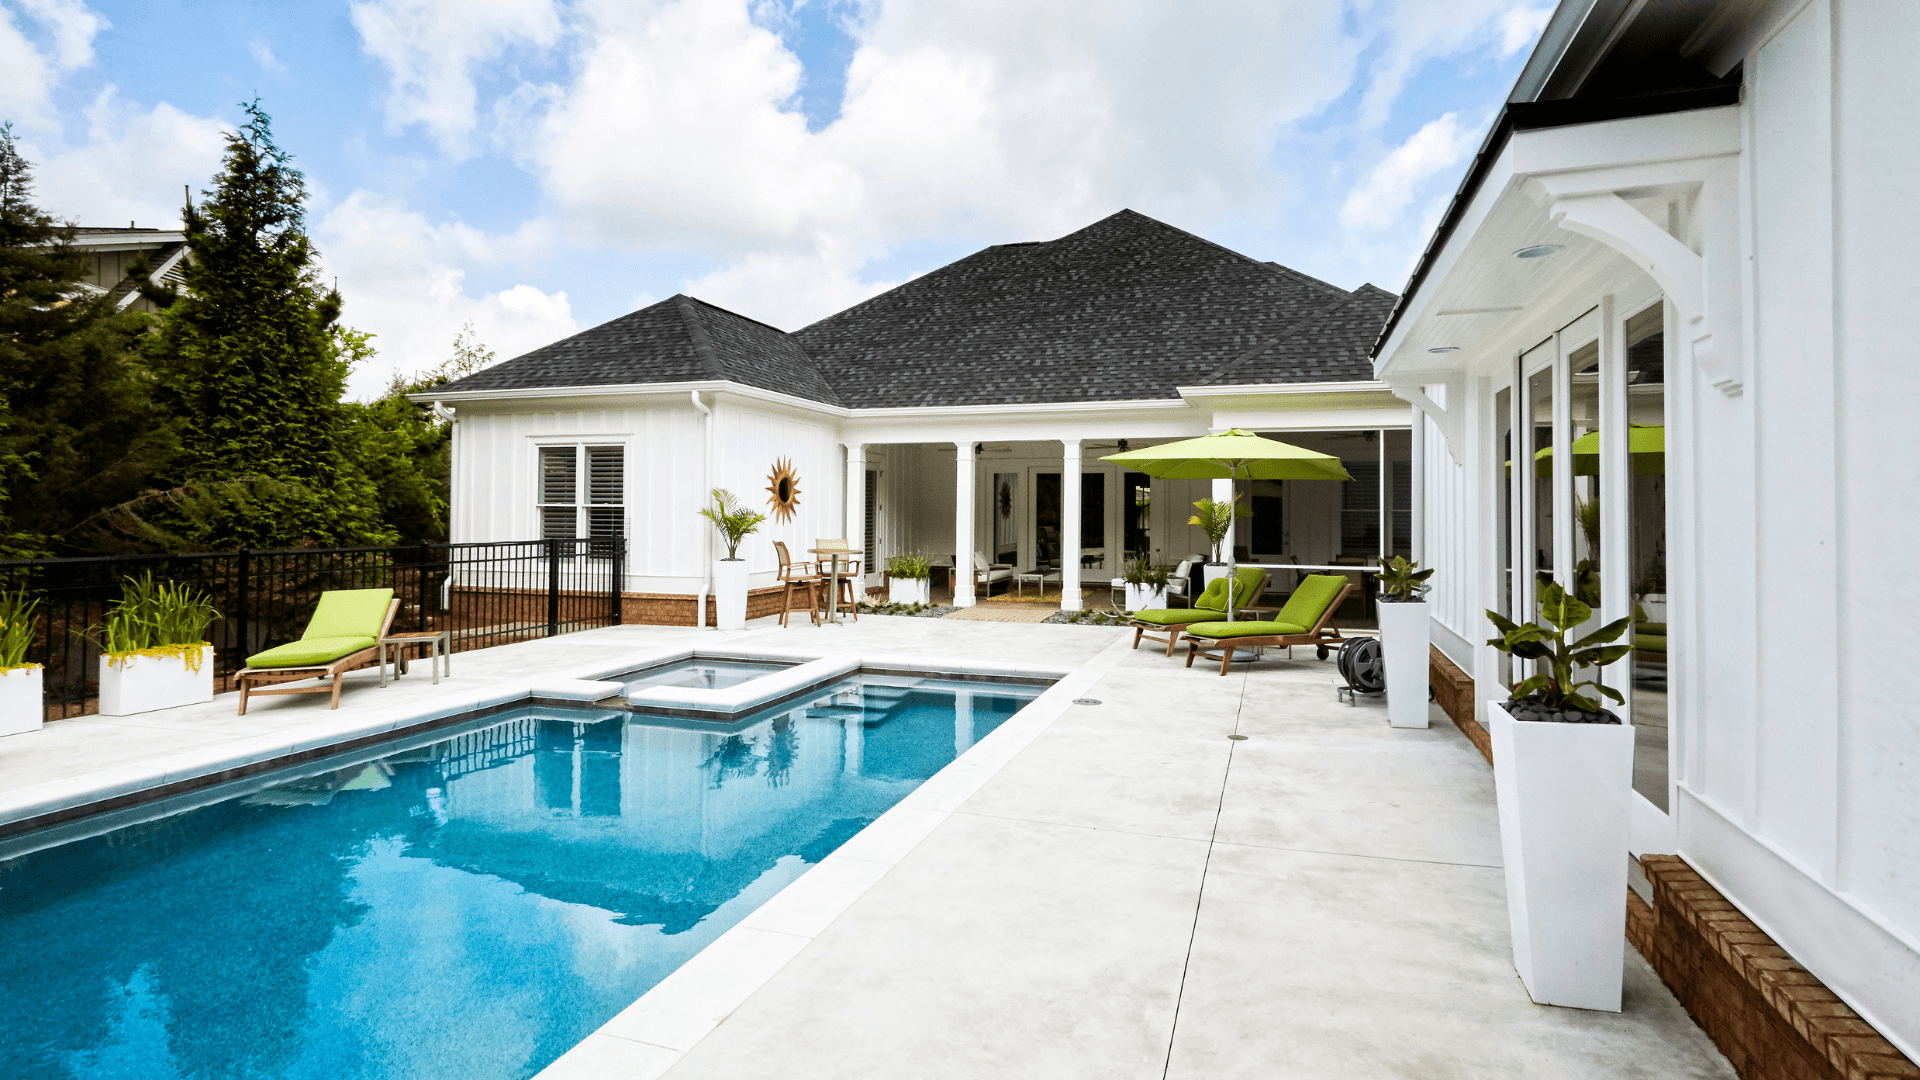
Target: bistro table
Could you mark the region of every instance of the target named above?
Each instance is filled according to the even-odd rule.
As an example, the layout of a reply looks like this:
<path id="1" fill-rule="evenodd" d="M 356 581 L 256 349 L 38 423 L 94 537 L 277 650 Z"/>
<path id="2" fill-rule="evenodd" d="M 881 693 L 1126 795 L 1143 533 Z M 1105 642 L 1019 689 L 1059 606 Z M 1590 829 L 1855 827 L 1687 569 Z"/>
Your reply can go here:
<path id="1" fill-rule="evenodd" d="M 450 678 L 450 631 L 424 631 L 416 632 L 391 633 L 378 639 L 381 687 L 387 685 L 388 648 L 394 649 L 393 660 L 396 670 L 395 678 L 406 672 L 405 650 L 410 647 L 425 647 L 431 668 L 433 684 L 438 685 L 443 663 Z"/>
<path id="2" fill-rule="evenodd" d="M 861 555 L 859 551 L 850 548 L 846 541 L 818 540 L 814 548 L 808 549 L 810 553 L 830 560 L 829 589 L 827 597 L 825 618 L 829 623 L 838 621 L 838 590 L 841 574 L 841 559 Z M 857 594 L 853 603 L 858 604 Z"/>

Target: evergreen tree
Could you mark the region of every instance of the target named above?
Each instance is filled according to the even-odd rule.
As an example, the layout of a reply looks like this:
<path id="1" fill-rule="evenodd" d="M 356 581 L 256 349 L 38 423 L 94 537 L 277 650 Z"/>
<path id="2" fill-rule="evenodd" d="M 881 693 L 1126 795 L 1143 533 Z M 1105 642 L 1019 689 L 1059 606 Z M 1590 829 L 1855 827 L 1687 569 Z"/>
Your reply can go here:
<path id="1" fill-rule="evenodd" d="M 171 427 L 151 401 L 151 379 L 133 352 L 136 337 L 151 323 L 147 315 L 117 312 L 109 296 L 80 284 L 88 269 L 87 258 L 72 247 L 74 231 L 43 212 L 33 203 L 31 168 L 18 150 L 10 125 L 0 126 L 0 416 L 11 413 L 0 436 L 0 501 L 4 502 L 0 547 L 15 555 L 71 546 L 67 533 L 93 510 L 137 496 L 166 465 L 174 449 Z"/>
<path id="2" fill-rule="evenodd" d="M 174 529 L 192 546 L 210 548 L 385 543 L 394 536 L 378 519 L 378 494 L 361 470 L 353 417 L 342 400 L 349 367 L 357 353 L 348 332 L 336 326 L 341 297 L 318 281 L 315 252 L 305 232 L 305 179 L 273 139 L 269 118 L 257 101 L 244 105 L 248 121 L 228 136 L 223 168 L 199 205 L 185 208 L 186 236 L 193 257 L 183 265 L 181 290 L 156 290 L 155 300 L 164 304 L 158 333 L 149 338 L 145 356 L 160 378 L 164 400 L 181 419 L 178 473 L 182 496 L 202 511 L 155 524 Z M 246 497 L 208 498 L 247 482 Z"/>

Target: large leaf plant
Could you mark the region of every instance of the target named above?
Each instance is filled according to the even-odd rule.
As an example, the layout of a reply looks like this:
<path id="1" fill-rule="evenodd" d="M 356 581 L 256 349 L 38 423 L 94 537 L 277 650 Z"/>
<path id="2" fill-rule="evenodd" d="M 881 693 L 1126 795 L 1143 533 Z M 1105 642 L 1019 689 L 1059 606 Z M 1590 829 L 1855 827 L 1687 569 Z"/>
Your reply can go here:
<path id="1" fill-rule="evenodd" d="M 1395 555 L 1386 560 L 1380 575 L 1380 586 L 1385 598 L 1400 602 L 1413 602 L 1421 600 L 1431 587 L 1426 581 L 1436 572 L 1433 568 L 1420 569 L 1417 562 Z"/>
<path id="2" fill-rule="evenodd" d="M 1520 658 L 1542 662 L 1543 669 L 1512 687 L 1513 700 L 1531 698 L 1549 710 L 1599 713 L 1602 705 L 1580 691 L 1590 686 L 1617 704 L 1625 704 L 1621 693 L 1595 680 L 1576 680 L 1580 668 L 1598 668 L 1616 662 L 1631 651 L 1632 645 L 1611 645 L 1632 623 L 1631 616 L 1611 622 L 1569 644 L 1566 635 L 1592 617 L 1592 607 L 1566 592 L 1559 584 L 1549 581 L 1540 586 L 1540 612 L 1551 628 L 1532 622 L 1518 624 L 1490 609 L 1486 614 L 1502 635 L 1487 642 L 1497 649 Z"/>
<path id="3" fill-rule="evenodd" d="M 765 515 L 758 513 L 738 504 L 736 497 L 727 489 L 715 488 L 711 493 L 714 505 L 699 510 L 700 515 L 708 519 L 722 535 L 728 549 L 727 561 L 737 560 L 737 546 L 744 537 L 754 532 L 765 519 Z"/>

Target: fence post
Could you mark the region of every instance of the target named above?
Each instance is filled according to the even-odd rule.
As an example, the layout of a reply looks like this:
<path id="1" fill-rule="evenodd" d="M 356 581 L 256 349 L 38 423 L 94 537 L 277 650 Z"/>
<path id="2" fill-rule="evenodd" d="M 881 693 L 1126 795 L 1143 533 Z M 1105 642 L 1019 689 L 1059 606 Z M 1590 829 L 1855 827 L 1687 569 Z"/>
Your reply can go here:
<path id="1" fill-rule="evenodd" d="M 423 541 L 419 544 L 417 577 L 418 585 L 418 595 L 416 611 L 417 624 L 415 629 L 419 631 L 429 630 L 428 615 L 428 563 L 430 556 L 429 542 Z"/>
<path id="2" fill-rule="evenodd" d="M 238 553 L 235 619 L 238 651 L 235 659 L 242 659 L 250 654 L 250 606 L 249 601 L 250 573 L 250 549 L 242 547 Z"/>
<path id="3" fill-rule="evenodd" d="M 548 572 L 547 635 L 550 637 L 559 635 L 560 583 L 560 539 L 550 538 L 546 541 L 548 548 Z"/>
<path id="4" fill-rule="evenodd" d="M 610 586 L 612 609 L 612 625 L 622 624 L 623 608 L 622 600 L 624 585 L 624 556 L 626 548 L 626 537 L 617 535 L 613 542 L 612 577 Z"/>

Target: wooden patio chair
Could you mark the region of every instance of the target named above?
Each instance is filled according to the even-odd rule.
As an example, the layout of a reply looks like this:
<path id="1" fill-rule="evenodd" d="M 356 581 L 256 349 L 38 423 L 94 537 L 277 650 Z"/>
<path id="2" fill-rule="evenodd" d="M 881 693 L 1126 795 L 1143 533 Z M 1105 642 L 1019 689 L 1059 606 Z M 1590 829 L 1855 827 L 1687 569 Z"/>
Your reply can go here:
<path id="1" fill-rule="evenodd" d="M 779 564 L 778 581 L 784 586 L 780 626 L 789 626 L 789 616 L 796 587 L 804 587 L 807 595 L 808 611 L 814 624 L 818 625 L 820 621 L 820 605 L 818 592 L 825 580 L 818 574 L 813 562 L 793 562 L 785 542 L 776 540 L 774 544 Z"/>
<path id="2" fill-rule="evenodd" d="M 1186 666 L 1191 667 L 1196 656 L 1217 657 L 1210 649 L 1218 649 L 1222 675 L 1227 674 L 1235 649 L 1268 646 L 1284 647 L 1314 645 L 1319 659 L 1326 659 L 1329 649 L 1346 641 L 1330 621 L 1354 587 L 1344 575 L 1329 575 L 1307 575 L 1273 620 L 1263 621 L 1199 623 L 1185 626 L 1189 652 Z"/>
<path id="3" fill-rule="evenodd" d="M 1228 611 L 1226 577 L 1221 577 L 1210 583 L 1188 608 L 1149 609 L 1133 613 L 1128 624 L 1136 631 L 1132 647 L 1136 650 L 1143 638 L 1166 644 L 1165 655 L 1171 657 L 1184 629 L 1190 624 L 1215 623 L 1225 619 Z M 1233 605 L 1238 611 L 1257 602 L 1269 585 L 1270 577 L 1263 569 L 1256 567 L 1241 567 L 1235 571 L 1244 604 Z"/>
<path id="4" fill-rule="evenodd" d="M 400 604 L 390 589 L 332 591 L 323 593 L 301 639 L 251 656 L 235 681 L 240 692 L 238 715 L 246 714 L 250 695 L 331 693 L 331 710 L 339 707 L 342 675 L 347 672 L 378 661 L 378 639 L 387 635 Z M 275 684 L 320 679 L 320 685 L 263 689 Z"/>

